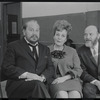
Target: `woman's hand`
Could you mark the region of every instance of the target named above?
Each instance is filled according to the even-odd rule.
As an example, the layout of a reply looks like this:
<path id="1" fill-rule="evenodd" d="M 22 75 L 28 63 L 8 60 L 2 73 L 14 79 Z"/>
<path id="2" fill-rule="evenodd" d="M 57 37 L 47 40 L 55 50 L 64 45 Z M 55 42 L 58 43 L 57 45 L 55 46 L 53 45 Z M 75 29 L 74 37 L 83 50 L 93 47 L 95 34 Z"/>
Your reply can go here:
<path id="1" fill-rule="evenodd" d="M 60 77 L 56 79 L 51 83 L 54 84 L 62 83 L 67 80 L 63 77 Z"/>
<path id="2" fill-rule="evenodd" d="M 60 77 L 54 80 L 52 83 L 53 84 L 63 83 L 65 81 L 72 78 L 71 77 L 70 75 L 65 75 L 67 76 Z"/>
<path id="3" fill-rule="evenodd" d="M 98 80 L 97 79 L 94 83 L 98 88 L 100 91 L 100 81 Z"/>

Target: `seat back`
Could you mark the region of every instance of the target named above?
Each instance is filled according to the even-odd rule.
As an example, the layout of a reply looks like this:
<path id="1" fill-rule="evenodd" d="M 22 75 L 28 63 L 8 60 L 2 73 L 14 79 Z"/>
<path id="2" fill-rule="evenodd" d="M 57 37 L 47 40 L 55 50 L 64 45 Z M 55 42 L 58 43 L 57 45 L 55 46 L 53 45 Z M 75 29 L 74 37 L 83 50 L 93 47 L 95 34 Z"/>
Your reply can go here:
<path id="1" fill-rule="evenodd" d="M 6 94 L 5 88 L 7 79 L 8 79 L 6 75 L 3 73 L 2 68 L 0 68 L 0 98 L 4 98 L 7 97 Z"/>
<path id="2" fill-rule="evenodd" d="M 4 81 L 8 79 L 8 78 L 3 72 L 1 67 L 0 70 L 0 82 Z"/>

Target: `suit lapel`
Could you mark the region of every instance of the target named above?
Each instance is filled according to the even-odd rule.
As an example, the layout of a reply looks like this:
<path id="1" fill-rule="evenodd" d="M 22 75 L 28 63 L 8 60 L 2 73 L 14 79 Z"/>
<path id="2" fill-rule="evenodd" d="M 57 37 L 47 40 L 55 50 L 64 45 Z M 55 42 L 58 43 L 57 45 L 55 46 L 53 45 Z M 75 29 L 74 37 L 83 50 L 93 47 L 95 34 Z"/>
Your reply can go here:
<path id="1" fill-rule="evenodd" d="M 37 67 L 40 62 L 42 58 L 43 50 L 41 45 L 40 42 L 38 46 L 39 52 L 39 56 L 37 65 Z"/>
<path id="2" fill-rule="evenodd" d="M 24 48 L 29 55 L 35 60 L 33 55 L 28 45 L 27 44 L 27 43 L 24 38 L 23 38 L 20 43 Z"/>
<path id="3" fill-rule="evenodd" d="M 100 41 L 99 39 L 99 43 L 98 52 L 98 78 L 100 81 Z"/>
<path id="4" fill-rule="evenodd" d="M 98 53 L 98 65 L 100 69 L 100 40 L 99 42 Z"/>
<path id="5" fill-rule="evenodd" d="M 87 52 L 86 52 L 88 56 L 95 65 L 97 65 L 97 64 L 93 56 L 92 55 L 90 48 L 86 47 L 87 48 Z"/>

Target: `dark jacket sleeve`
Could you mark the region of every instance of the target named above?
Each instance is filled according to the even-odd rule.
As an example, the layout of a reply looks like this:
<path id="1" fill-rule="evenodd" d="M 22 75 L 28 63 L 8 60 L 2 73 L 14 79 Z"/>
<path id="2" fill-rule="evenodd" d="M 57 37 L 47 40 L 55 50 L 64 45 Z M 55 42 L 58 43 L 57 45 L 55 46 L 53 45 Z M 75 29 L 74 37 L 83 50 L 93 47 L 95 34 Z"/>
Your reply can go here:
<path id="1" fill-rule="evenodd" d="M 2 71 L 4 74 L 6 76 L 10 79 L 18 79 L 18 78 L 21 74 L 25 72 L 25 71 L 16 65 L 16 56 L 15 58 L 16 54 L 16 50 L 15 52 L 13 45 L 9 44 L 8 44 L 6 52 L 3 60 L 2 67 Z"/>
<path id="2" fill-rule="evenodd" d="M 96 79 L 91 75 L 88 73 L 87 64 L 86 66 L 87 61 L 86 61 L 84 53 L 81 52 L 79 48 L 78 53 L 81 63 L 81 66 L 83 70 L 83 72 L 80 78 L 84 81 L 82 82 L 90 82 Z"/>
<path id="3" fill-rule="evenodd" d="M 51 59 L 51 56 L 49 48 L 47 46 L 47 66 L 45 70 L 42 74 L 46 77 L 47 82 L 51 83 L 54 79 L 54 68 L 53 63 Z"/>

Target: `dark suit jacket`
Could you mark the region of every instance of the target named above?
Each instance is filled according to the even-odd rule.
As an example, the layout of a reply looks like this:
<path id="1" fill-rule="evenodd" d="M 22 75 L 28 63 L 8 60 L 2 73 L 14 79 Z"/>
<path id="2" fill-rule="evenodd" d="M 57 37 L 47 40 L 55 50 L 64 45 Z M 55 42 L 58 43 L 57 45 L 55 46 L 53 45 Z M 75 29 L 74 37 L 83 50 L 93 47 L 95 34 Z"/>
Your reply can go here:
<path id="1" fill-rule="evenodd" d="M 81 76 L 81 78 L 83 81 L 84 82 L 90 82 L 94 80 L 95 79 L 96 79 L 100 80 L 100 40 L 99 43 L 99 48 L 98 52 L 99 50 L 98 55 L 99 53 L 98 60 L 98 64 L 96 64 L 96 62 L 93 56 L 92 55 L 92 54 L 89 47 L 86 47 L 84 44 L 83 46 L 79 48 L 78 52 L 81 62 L 81 66 L 83 70 L 83 72 Z"/>
<path id="2" fill-rule="evenodd" d="M 39 43 L 39 57 L 37 66 L 36 63 L 34 59 L 33 55 L 29 47 L 24 39 L 24 37 L 22 40 L 18 40 L 9 44 L 8 45 L 7 51 L 6 51 L 2 66 L 2 70 L 4 74 L 8 77 L 9 77 L 7 84 L 7 89 L 8 87 L 10 92 L 11 91 L 10 89 L 14 90 L 15 89 L 22 84 L 23 80 L 22 82 L 18 77 L 25 72 L 29 72 L 34 73 L 39 75 L 43 74 L 46 78 L 48 83 L 51 83 L 52 82 L 52 78 L 50 77 L 52 77 L 54 73 L 54 69 L 51 59 L 50 55 L 50 51 L 48 47 L 43 45 Z"/>

